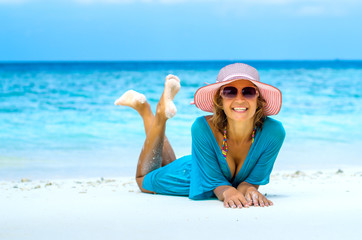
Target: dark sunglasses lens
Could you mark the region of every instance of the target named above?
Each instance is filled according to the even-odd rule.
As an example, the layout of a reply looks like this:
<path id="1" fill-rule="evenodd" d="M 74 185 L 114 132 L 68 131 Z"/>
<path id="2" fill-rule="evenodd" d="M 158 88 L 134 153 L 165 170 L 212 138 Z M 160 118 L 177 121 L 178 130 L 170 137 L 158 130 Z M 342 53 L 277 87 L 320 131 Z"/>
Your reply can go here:
<path id="1" fill-rule="evenodd" d="M 254 98 L 256 94 L 256 89 L 252 87 L 246 87 L 242 89 L 242 93 L 245 98 Z"/>
<path id="2" fill-rule="evenodd" d="M 233 87 L 225 87 L 222 92 L 222 96 L 228 98 L 234 98 L 236 97 L 238 92 L 237 88 Z"/>

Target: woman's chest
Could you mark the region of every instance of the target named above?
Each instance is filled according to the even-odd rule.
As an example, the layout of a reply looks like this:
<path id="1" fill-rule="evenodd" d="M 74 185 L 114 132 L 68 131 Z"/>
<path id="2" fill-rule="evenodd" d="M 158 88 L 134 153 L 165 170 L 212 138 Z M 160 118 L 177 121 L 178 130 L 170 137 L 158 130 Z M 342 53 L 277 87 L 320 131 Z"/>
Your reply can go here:
<path id="1" fill-rule="evenodd" d="M 247 143 L 243 144 L 238 144 L 228 143 L 228 151 L 226 157 L 226 161 L 229 167 L 231 174 L 232 179 L 234 179 L 241 169 L 244 164 L 250 149 L 251 145 L 252 144 Z"/>
<path id="2" fill-rule="evenodd" d="M 226 161 L 230 171 L 231 175 L 231 179 L 233 180 L 239 172 L 244 164 L 247 157 L 252 144 L 251 141 L 246 143 L 236 143 L 230 140 L 227 140 L 227 144 L 226 142 L 227 148 Z M 215 134 L 216 136 L 215 138 L 221 151 L 222 151 L 224 143 L 223 139 L 224 141 L 223 135 L 219 134 Z M 226 150 L 226 147 L 224 147 L 224 150 Z"/>
<path id="3" fill-rule="evenodd" d="M 222 159 L 222 161 L 226 161 L 227 164 L 231 174 L 231 179 L 234 180 L 234 179 L 241 169 L 244 164 L 252 144 L 252 142 L 250 141 L 246 143 L 237 143 L 230 140 L 226 139 L 227 150 L 226 159 Z M 223 148 L 224 141 L 224 135 L 217 130 L 210 121 L 210 120 L 211 119 L 207 118 L 210 128 L 211 129 L 219 149 L 218 151 L 222 152 L 223 149 L 225 150 L 226 147 Z"/>

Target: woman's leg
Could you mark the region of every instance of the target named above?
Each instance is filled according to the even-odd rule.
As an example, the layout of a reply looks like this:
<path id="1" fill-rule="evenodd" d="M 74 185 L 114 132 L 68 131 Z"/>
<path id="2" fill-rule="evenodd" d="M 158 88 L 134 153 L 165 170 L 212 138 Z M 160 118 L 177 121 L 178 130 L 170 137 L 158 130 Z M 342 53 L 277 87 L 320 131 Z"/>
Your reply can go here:
<path id="1" fill-rule="evenodd" d="M 154 120 L 154 116 L 151 109 L 150 105 L 147 101 L 144 95 L 132 90 L 129 90 L 118 99 L 115 101 L 115 105 L 119 105 L 128 106 L 134 109 L 139 113 L 143 120 L 145 133 L 147 137 L 149 131 L 151 127 L 152 121 Z M 162 167 L 174 161 L 176 158 L 174 151 L 171 145 L 166 136 L 164 138 L 164 144 L 162 152 Z"/>
<path id="2" fill-rule="evenodd" d="M 132 93 L 132 99 L 139 99 L 136 101 L 130 101 L 137 104 L 133 104 L 133 108 L 137 110 L 143 118 L 146 132 L 146 139 L 140 155 L 137 167 L 136 178 L 138 184 L 141 190 L 145 192 L 150 192 L 142 188 L 143 179 L 146 174 L 176 159 L 175 158 L 172 148 L 165 136 L 165 126 L 167 119 L 172 118 L 176 113 L 176 108 L 172 101 L 174 97 L 180 89 L 179 79 L 176 76 L 170 75 L 166 77 L 165 89 L 158 103 L 154 118 L 149 105 L 145 100 L 146 97 Z M 131 104 L 124 104 L 125 101 L 118 101 L 117 99 L 116 104 L 121 102 L 125 105 L 129 106 Z M 131 99 L 131 95 L 123 99 Z M 164 156 L 168 160 L 162 161 Z"/>

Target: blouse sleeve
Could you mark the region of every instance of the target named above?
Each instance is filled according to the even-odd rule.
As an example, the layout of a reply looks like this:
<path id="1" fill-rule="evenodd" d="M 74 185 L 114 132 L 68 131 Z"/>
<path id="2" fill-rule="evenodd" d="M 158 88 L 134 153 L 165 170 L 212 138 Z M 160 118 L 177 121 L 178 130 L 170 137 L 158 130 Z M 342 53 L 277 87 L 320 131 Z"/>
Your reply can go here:
<path id="1" fill-rule="evenodd" d="M 263 132 L 266 127 L 265 132 L 262 136 L 265 140 L 260 147 L 264 149 L 261 154 L 255 166 L 251 171 L 245 181 L 251 184 L 258 185 L 265 185 L 269 183 L 270 175 L 272 171 L 275 161 L 285 138 L 285 131 L 281 123 L 275 120 L 268 126 L 263 126 Z"/>
<path id="2" fill-rule="evenodd" d="M 196 200 L 209 198 L 215 196 L 213 191 L 216 187 L 224 185 L 232 185 L 224 176 L 220 167 L 214 147 L 210 138 L 214 136 L 210 133 L 210 129 L 208 129 L 207 122 L 203 118 L 198 118 L 194 123 L 191 130 L 192 138 L 192 163 L 191 178 L 189 198 Z"/>

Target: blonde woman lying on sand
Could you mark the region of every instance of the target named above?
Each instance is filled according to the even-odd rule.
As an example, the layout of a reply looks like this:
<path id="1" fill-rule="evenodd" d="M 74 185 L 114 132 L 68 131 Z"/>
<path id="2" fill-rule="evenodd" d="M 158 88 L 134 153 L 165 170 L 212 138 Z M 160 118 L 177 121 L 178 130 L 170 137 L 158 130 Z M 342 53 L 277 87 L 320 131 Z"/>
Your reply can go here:
<path id="1" fill-rule="evenodd" d="M 200 117 L 196 119 L 191 128 L 192 138 L 192 154 L 177 159 L 172 148 L 165 135 L 166 121 L 176 115 L 176 109 L 173 100 L 180 88 L 180 80 L 175 75 L 167 75 L 165 83 L 165 89 L 158 103 L 154 116 L 145 96 L 132 90 L 128 91 L 114 103 L 118 105 L 130 106 L 137 111 L 143 119 L 146 135 L 146 139 L 139 158 L 136 174 L 136 180 L 141 192 L 174 195 L 183 195 L 195 200 L 206 199 L 216 196 L 219 200 L 223 201 L 225 207 L 238 208 L 253 206 L 270 206 L 274 204 L 258 191 L 259 185 L 267 184 L 274 164 L 285 137 L 285 132 L 281 123 L 267 116 L 277 114 L 281 107 L 281 92 L 276 88 L 259 81 L 259 75 L 256 69 L 248 65 L 240 63 L 235 63 L 222 68 L 218 75 L 216 83 L 207 85 L 197 90 L 194 97 L 195 105 L 203 111 L 212 112 L 213 115 Z"/>

